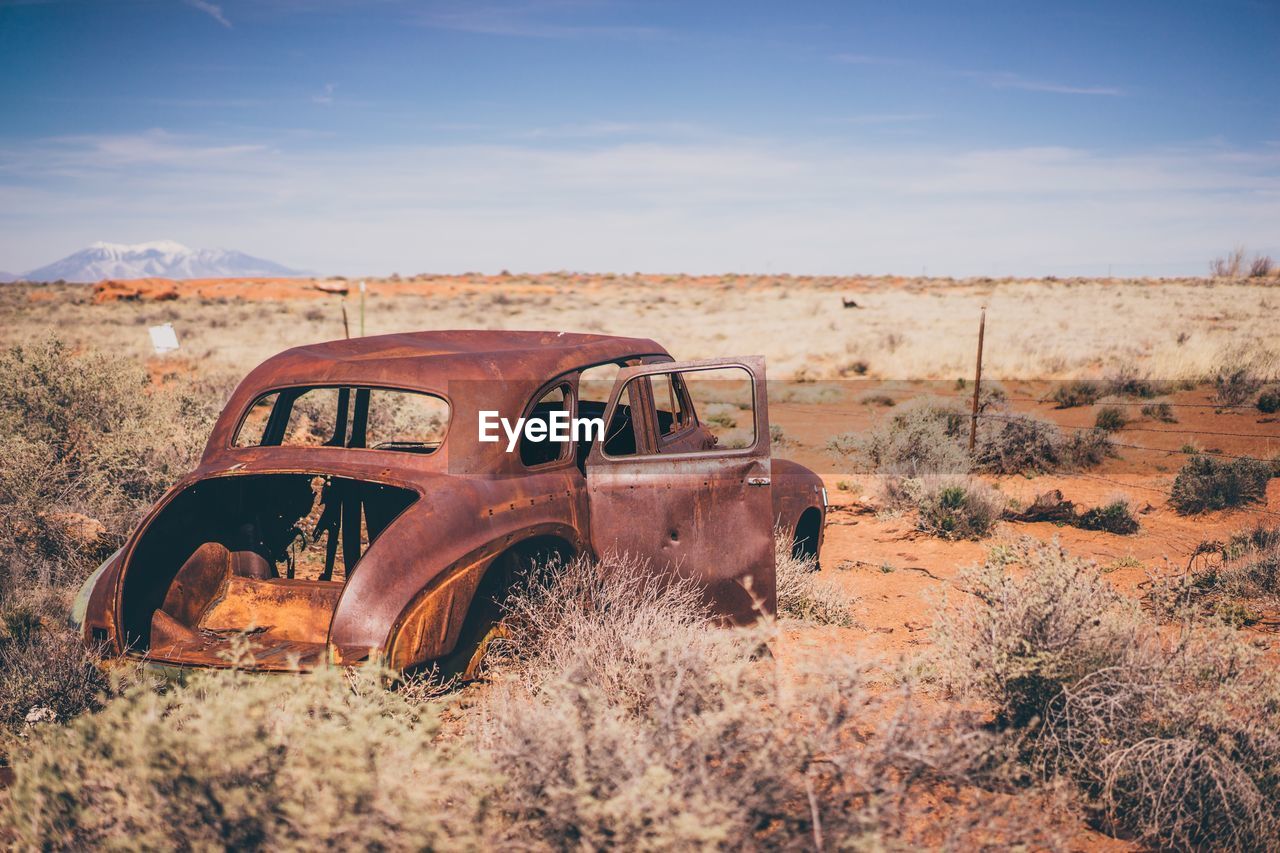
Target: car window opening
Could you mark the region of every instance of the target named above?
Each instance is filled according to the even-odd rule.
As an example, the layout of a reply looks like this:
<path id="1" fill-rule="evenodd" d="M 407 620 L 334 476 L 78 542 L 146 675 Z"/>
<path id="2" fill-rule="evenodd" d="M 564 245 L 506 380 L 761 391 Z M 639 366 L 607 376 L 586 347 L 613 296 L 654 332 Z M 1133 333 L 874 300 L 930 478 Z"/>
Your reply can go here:
<path id="1" fill-rule="evenodd" d="M 279 446 L 327 447 L 385 450 L 423 454 L 434 453 L 442 444 L 449 420 L 449 405 L 443 398 L 429 393 L 351 386 L 317 386 L 274 390 L 258 396 L 243 418 L 232 443 L 236 447 Z"/>
<path id="2" fill-rule="evenodd" d="M 522 464 L 527 467 L 534 467 L 557 461 L 565 457 L 569 451 L 572 442 L 547 440 L 537 441 L 530 439 L 527 429 L 522 434 L 519 444 L 519 453 Z M 541 434 L 550 435 L 552 424 L 551 420 L 553 412 L 563 412 L 568 416 L 573 415 L 569 409 L 569 389 L 567 385 L 560 385 L 549 390 L 540 398 L 526 417 L 526 422 L 536 421 L 545 425 Z"/>

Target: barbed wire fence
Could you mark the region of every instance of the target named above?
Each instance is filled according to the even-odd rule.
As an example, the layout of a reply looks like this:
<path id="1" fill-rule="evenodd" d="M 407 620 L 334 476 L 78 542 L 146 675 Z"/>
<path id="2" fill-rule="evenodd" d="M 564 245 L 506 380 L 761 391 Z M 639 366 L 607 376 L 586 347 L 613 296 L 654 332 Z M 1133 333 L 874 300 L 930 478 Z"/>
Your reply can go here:
<path id="1" fill-rule="evenodd" d="M 1087 401 L 1063 403 L 1052 392 L 1039 396 L 1003 393 L 1002 385 L 1008 380 L 988 380 L 985 386 L 1000 389 L 994 398 L 983 400 L 982 353 L 986 316 L 984 307 L 978 335 L 978 353 L 971 391 L 965 381 L 958 381 L 948 390 L 926 390 L 917 396 L 947 400 L 972 400 L 972 410 L 954 413 L 971 423 L 970 449 L 982 422 L 1023 422 L 1039 413 L 1006 410 L 990 411 L 991 404 L 1029 404 L 1049 407 L 1053 410 L 1121 408 L 1159 409 L 1219 414 L 1252 412 L 1265 415 L 1255 404 L 1161 400 L 1180 390 L 1195 390 L 1180 383 L 1158 383 L 1151 395 L 1138 400 L 1118 398 L 1125 392 L 1111 389 L 1107 380 L 1059 380 L 1059 386 L 1074 382 L 1095 389 L 1095 395 Z M 1252 460 L 1271 464 L 1280 477 L 1280 418 L 1263 418 L 1258 423 L 1277 423 L 1274 432 L 1206 428 L 1200 425 L 1148 426 L 1129 421 L 1108 429 L 1093 425 L 1065 425 L 1049 420 L 1056 428 L 1106 432 L 1108 448 L 1189 458 L 1198 455 L 1233 461 Z M 811 404 L 782 400 L 789 408 L 814 414 L 858 414 L 865 411 L 867 405 L 878 398 L 892 399 L 889 393 L 867 391 L 870 397 L 853 406 Z M 1169 489 L 1150 484 L 1122 480 L 1073 468 L 1061 475 L 1107 483 L 1123 489 L 1169 496 Z M 1193 446 L 1189 443 L 1202 438 L 1246 439 L 1260 443 L 1255 452 L 1228 452 L 1218 448 Z M 1160 447 L 1121 437 L 1138 434 L 1181 436 L 1189 442 L 1180 448 Z M 1231 511 L 1267 518 L 1280 518 L 1280 512 L 1264 506 L 1235 505 Z M 918 390 L 921 381 L 873 380 L 884 391 Z M 1031 383 L 1044 380 L 1010 380 L 1014 382 Z M 954 392 L 965 387 L 963 394 Z"/>

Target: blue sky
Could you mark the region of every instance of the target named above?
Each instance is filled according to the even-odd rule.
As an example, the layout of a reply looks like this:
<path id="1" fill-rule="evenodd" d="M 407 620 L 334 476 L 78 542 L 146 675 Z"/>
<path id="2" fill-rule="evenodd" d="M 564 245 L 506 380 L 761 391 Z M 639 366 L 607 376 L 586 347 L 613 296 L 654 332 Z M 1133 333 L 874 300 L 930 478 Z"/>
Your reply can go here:
<path id="1" fill-rule="evenodd" d="M 1058 2 L 718 2 L 305 0 L 0 0 L 0 262 L 0 269 L 21 273 L 91 243 L 174 239 L 195 247 L 230 247 L 321 273 L 529 270 L 954 274 L 1197 274 L 1211 257 L 1238 243 L 1280 256 L 1280 2 L 1269 0 Z"/>

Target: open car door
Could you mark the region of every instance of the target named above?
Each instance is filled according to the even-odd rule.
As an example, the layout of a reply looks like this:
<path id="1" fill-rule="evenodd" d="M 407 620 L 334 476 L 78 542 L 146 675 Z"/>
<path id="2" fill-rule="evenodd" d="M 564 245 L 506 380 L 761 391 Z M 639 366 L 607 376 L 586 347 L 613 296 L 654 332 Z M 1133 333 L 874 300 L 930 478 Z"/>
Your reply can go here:
<path id="1" fill-rule="evenodd" d="M 619 372 L 604 415 L 606 438 L 594 443 L 585 464 L 592 546 L 596 553 L 629 553 L 649 559 L 656 571 L 670 571 L 702 581 L 714 611 L 735 622 L 749 622 L 762 613 L 773 614 L 776 604 L 770 441 L 763 357 L 745 357 L 684 362 L 667 362 L 628 367 Z M 634 442 L 612 439 L 632 431 Z"/>

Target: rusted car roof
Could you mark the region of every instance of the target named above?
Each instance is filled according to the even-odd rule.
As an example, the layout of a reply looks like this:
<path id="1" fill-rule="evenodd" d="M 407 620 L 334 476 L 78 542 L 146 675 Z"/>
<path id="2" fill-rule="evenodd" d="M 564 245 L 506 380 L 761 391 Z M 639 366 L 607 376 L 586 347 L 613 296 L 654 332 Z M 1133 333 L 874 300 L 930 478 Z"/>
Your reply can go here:
<path id="1" fill-rule="evenodd" d="M 606 362 L 634 354 L 666 354 L 665 349 L 653 340 L 590 334 L 543 331 L 444 330 L 403 333 L 333 341 L 293 348 L 268 359 L 251 373 L 244 384 L 277 384 L 281 381 L 317 382 L 317 367 L 365 377 L 377 376 L 392 384 L 431 389 L 423 383 L 457 380 L 532 378 L 543 380 L 585 364 Z"/>
<path id="2" fill-rule="evenodd" d="M 403 333 L 333 341 L 293 348 L 268 359 L 252 371 L 234 391 L 212 431 L 202 462 L 202 469 L 259 461 L 293 464 L 318 452 L 314 449 L 269 447 L 233 451 L 230 443 L 241 416 L 255 399 L 269 390 L 292 385 L 367 385 L 433 392 L 449 399 L 452 406 L 450 436 L 441 453 L 417 457 L 399 456 L 398 469 L 448 469 L 454 474 L 517 471 L 518 463 L 497 444 L 479 444 L 476 426 L 479 409 L 495 410 L 508 415 L 518 414 L 534 392 L 551 379 L 577 368 L 639 356 L 671 357 L 661 345 L 649 339 L 547 331 L 450 330 Z M 318 450 L 331 464 L 367 458 L 367 451 Z M 377 465 L 384 465 L 391 460 L 379 451 Z"/>

